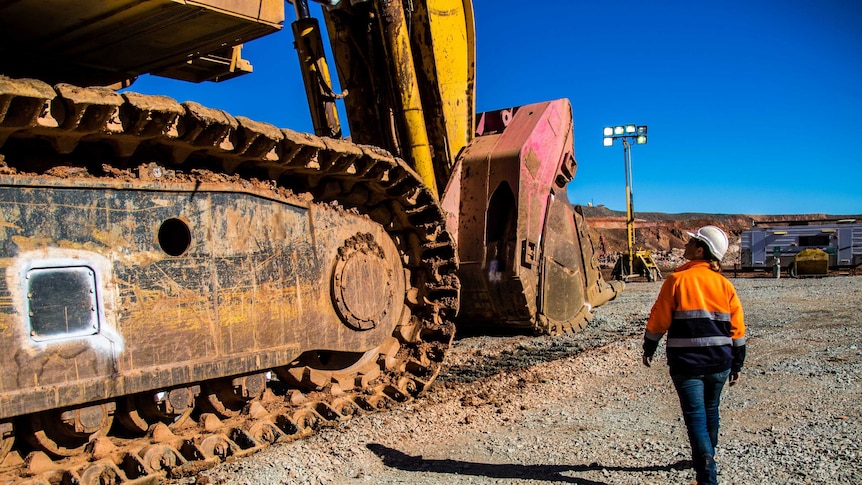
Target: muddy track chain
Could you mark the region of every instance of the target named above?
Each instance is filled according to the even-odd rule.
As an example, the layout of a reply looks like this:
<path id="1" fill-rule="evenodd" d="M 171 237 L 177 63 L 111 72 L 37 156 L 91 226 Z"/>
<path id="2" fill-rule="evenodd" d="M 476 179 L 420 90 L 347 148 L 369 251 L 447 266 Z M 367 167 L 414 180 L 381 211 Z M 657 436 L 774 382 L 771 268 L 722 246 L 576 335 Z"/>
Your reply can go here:
<path id="1" fill-rule="evenodd" d="M 277 191 L 286 186 L 296 193 L 310 193 L 315 204 L 334 205 L 366 215 L 384 228 L 396 244 L 411 280 L 406 303 L 414 314 L 409 323 L 398 327 L 389 343 L 382 346 L 374 369 L 364 374 L 358 387 L 346 392 L 323 381 L 315 392 L 292 389 L 268 390 L 261 401 L 253 401 L 237 417 L 221 420 L 212 414 L 202 414 L 194 427 L 172 430 L 164 425 L 152 425 L 145 438 L 102 437 L 91 440 L 83 455 L 55 461 L 42 452 L 34 452 L 0 471 L 0 483 L 53 484 L 153 483 L 197 473 L 227 459 L 251 454 L 273 443 L 306 436 L 318 427 L 336 424 L 357 413 L 382 409 L 396 402 L 409 400 L 425 390 L 438 374 L 447 348 L 452 340 L 459 295 L 456 252 L 440 205 L 409 166 L 381 149 L 282 129 L 189 102 L 181 104 L 170 98 L 59 84 L 52 87 L 40 81 L 0 77 L 0 150 L 7 143 L 31 142 L 49 145 L 59 167 L 82 144 L 109 148 L 113 156 L 104 168 L 107 174 L 134 174 L 130 161 L 143 150 L 167 155 L 155 162 L 160 166 L 187 168 L 192 159 L 196 168 L 223 175 L 228 180 L 265 180 Z M 4 168 L 4 174 L 29 170 L 25 167 Z M 154 173 L 138 169 L 138 177 Z"/>

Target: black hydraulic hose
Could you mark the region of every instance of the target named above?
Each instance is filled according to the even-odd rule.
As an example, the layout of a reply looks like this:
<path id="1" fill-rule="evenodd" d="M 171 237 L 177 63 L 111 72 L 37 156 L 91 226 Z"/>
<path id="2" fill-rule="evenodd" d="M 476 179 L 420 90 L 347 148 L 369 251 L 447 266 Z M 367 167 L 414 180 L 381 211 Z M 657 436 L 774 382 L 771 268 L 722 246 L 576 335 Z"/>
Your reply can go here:
<path id="1" fill-rule="evenodd" d="M 291 0 L 295 8 L 297 19 L 304 19 L 310 17 L 310 13 L 307 0 Z"/>
<path id="2" fill-rule="evenodd" d="M 303 19 L 311 17 L 308 5 L 308 0 L 285 0 L 294 4 L 295 9 L 296 13 L 297 19 Z M 313 0 L 322 5 L 333 7 L 337 6 L 342 0 Z"/>

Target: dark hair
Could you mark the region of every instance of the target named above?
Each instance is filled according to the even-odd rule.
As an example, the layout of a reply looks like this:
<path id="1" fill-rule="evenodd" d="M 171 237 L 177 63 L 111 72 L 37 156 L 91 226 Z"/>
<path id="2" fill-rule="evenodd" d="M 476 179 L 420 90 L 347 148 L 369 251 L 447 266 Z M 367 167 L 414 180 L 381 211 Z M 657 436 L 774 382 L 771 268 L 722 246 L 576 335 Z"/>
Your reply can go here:
<path id="1" fill-rule="evenodd" d="M 711 251 L 709 247 L 705 241 L 695 238 L 694 237 L 695 245 L 698 247 L 703 249 L 705 259 L 709 261 L 720 261 Z"/>
<path id="2" fill-rule="evenodd" d="M 696 247 L 702 248 L 705 260 L 709 261 L 711 270 L 718 272 L 721 272 L 720 259 L 713 255 L 706 242 L 693 237 Z"/>

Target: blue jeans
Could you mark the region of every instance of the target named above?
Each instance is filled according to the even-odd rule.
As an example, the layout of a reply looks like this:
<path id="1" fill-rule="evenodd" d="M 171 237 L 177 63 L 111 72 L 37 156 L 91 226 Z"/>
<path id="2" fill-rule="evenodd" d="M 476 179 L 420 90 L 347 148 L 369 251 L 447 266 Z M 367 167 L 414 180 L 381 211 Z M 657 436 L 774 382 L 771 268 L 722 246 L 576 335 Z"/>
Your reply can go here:
<path id="1" fill-rule="evenodd" d="M 677 392 L 687 428 L 698 485 L 717 485 L 715 458 L 714 457 L 719 431 L 719 410 L 720 398 L 723 387 L 729 376 L 730 370 L 712 374 L 688 376 L 684 375 L 671 375 L 675 387 Z"/>

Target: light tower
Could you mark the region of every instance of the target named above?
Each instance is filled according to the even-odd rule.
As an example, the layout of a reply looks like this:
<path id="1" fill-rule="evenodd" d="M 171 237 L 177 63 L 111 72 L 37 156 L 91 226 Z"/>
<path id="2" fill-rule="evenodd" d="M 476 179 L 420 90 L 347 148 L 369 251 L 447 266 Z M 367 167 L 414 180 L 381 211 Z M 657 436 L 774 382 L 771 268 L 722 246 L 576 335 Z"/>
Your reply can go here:
<path id="1" fill-rule="evenodd" d="M 626 183 L 626 201 L 627 217 L 626 221 L 627 241 L 627 260 L 620 265 L 620 273 L 623 278 L 634 274 L 634 265 L 635 253 L 634 246 L 635 238 L 632 181 L 631 149 L 630 140 L 634 140 L 636 144 L 647 144 L 647 125 L 642 125 L 626 124 L 628 125 L 610 126 L 603 128 L 603 146 L 613 146 L 615 139 L 622 139 L 624 151 L 624 164 Z"/>

